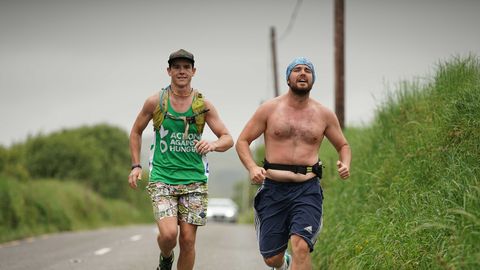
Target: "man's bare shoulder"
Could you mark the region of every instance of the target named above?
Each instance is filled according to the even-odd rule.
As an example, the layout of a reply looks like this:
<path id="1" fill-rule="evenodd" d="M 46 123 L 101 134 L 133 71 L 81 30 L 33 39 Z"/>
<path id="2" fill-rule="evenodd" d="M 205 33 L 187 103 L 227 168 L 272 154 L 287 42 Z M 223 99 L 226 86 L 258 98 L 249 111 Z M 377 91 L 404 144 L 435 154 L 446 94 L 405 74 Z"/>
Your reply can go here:
<path id="1" fill-rule="evenodd" d="M 253 121 L 258 121 L 262 122 L 267 121 L 267 120 L 271 114 L 275 111 L 278 106 L 279 102 L 277 98 L 276 98 L 265 101 L 261 104 L 260 105 L 256 110 L 251 119 Z"/>
<path id="2" fill-rule="evenodd" d="M 260 105 L 257 109 L 257 111 L 266 111 L 271 110 L 277 106 L 278 106 L 279 102 L 280 102 L 278 97 L 266 101 L 261 104 Z"/>
<path id="3" fill-rule="evenodd" d="M 213 103 L 209 100 L 204 98 L 203 103 L 204 101 L 204 108 L 206 111 L 206 115 L 209 116 L 218 114 L 217 110 Z"/>
<path id="4" fill-rule="evenodd" d="M 320 113 L 330 115 L 334 114 L 333 111 L 318 101 L 314 99 L 310 99 L 310 103 L 312 107 Z"/>
<path id="5" fill-rule="evenodd" d="M 149 112 L 153 112 L 155 109 L 158 104 L 159 106 L 159 102 L 160 96 L 158 92 L 153 94 L 147 98 L 144 104 L 144 109 Z"/>
<path id="6" fill-rule="evenodd" d="M 204 98 L 203 101 L 205 105 L 205 108 L 208 109 L 215 108 L 214 104 L 208 99 Z"/>
<path id="7" fill-rule="evenodd" d="M 317 112 L 319 116 L 319 119 L 321 119 L 329 126 L 338 122 L 337 116 L 336 115 L 333 110 L 330 109 L 324 105 L 317 101 L 313 102 L 315 109 Z"/>

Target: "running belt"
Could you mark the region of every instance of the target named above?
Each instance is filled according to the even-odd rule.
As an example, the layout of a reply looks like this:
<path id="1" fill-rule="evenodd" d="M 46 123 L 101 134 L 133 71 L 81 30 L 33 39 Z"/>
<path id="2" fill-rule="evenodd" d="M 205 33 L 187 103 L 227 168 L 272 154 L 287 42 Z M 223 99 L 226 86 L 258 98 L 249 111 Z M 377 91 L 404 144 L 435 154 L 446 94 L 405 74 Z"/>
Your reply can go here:
<path id="1" fill-rule="evenodd" d="M 276 163 L 272 163 L 268 162 L 265 158 L 264 162 L 264 166 L 263 166 L 266 170 L 269 169 L 281 170 L 290 171 L 295 173 L 306 174 L 310 172 L 312 172 L 316 174 L 321 180 L 322 177 L 322 168 L 323 166 L 321 161 L 319 161 L 315 164 L 311 166 L 294 165 L 280 164 Z"/>

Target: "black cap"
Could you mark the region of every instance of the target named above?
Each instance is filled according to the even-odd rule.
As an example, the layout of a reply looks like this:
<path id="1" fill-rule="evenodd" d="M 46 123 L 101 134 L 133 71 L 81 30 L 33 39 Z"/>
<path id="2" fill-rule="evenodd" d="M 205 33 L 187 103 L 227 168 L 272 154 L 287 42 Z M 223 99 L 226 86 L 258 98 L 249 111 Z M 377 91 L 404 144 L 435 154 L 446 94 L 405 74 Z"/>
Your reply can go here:
<path id="1" fill-rule="evenodd" d="M 185 59 L 191 62 L 193 66 L 194 62 L 194 58 L 193 54 L 183 49 L 181 49 L 179 50 L 174 52 L 170 54 L 168 62 L 170 66 L 173 60 L 180 59 Z"/>

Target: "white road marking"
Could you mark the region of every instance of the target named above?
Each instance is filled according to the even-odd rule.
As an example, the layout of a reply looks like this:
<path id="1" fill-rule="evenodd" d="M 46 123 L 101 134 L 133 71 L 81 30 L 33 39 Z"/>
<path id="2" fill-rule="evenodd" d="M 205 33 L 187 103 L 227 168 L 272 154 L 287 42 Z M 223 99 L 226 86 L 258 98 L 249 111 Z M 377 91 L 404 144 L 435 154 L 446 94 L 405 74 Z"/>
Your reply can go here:
<path id="1" fill-rule="evenodd" d="M 98 256 L 104 255 L 105 254 L 111 251 L 111 248 L 102 248 L 100 249 L 95 251 L 94 254 Z M 139 233 L 138 235 L 134 235 L 130 237 L 130 241 L 137 241 L 141 239 L 142 237 Z"/>
<path id="2" fill-rule="evenodd" d="M 129 238 L 131 239 L 129 240 L 133 241 L 137 241 L 141 239 L 143 237 L 140 235 L 135 235 Z"/>
<path id="3" fill-rule="evenodd" d="M 99 256 L 102 255 L 103 255 L 111 251 L 111 249 L 109 248 L 104 248 L 100 249 L 94 252 L 94 254 Z"/>

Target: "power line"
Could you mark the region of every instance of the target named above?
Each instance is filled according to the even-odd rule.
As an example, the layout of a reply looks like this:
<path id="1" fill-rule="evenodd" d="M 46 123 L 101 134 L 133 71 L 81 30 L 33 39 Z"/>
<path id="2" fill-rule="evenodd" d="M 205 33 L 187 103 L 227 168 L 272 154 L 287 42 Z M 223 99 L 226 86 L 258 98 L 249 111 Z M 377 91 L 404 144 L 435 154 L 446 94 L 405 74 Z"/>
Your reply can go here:
<path id="1" fill-rule="evenodd" d="M 282 35 L 280 36 L 279 41 L 282 41 L 290 32 L 296 19 L 298 11 L 303 1 L 304 0 L 297 0 L 297 2 L 291 15 L 291 17 L 286 29 Z"/>

